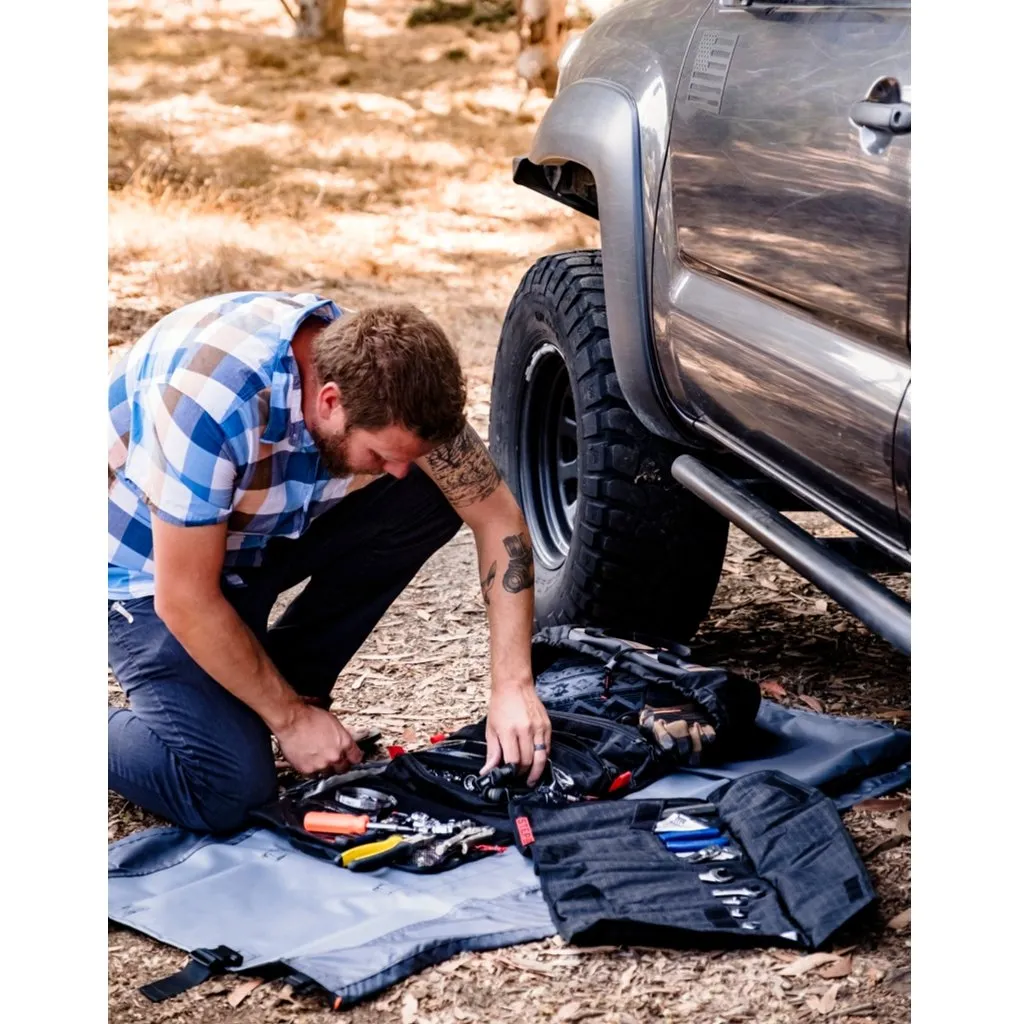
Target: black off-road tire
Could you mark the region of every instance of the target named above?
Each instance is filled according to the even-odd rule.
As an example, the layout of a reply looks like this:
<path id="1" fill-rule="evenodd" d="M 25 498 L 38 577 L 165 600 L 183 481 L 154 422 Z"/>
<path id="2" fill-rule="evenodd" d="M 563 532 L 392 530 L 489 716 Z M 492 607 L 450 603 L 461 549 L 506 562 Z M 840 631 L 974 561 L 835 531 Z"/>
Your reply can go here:
<path id="1" fill-rule="evenodd" d="M 490 451 L 524 511 L 533 539 L 536 570 L 536 621 L 538 626 L 572 623 L 601 626 L 622 634 L 649 633 L 684 642 L 690 639 L 706 616 L 720 577 L 728 529 L 727 521 L 674 481 L 669 468 L 682 449 L 651 434 L 636 418 L 622 396 L 614 368 L 607 326 L 600 250 L 581 250 L 542 257 L 525 275 L 506 313 L 496 358 L 491 394 Z"/>

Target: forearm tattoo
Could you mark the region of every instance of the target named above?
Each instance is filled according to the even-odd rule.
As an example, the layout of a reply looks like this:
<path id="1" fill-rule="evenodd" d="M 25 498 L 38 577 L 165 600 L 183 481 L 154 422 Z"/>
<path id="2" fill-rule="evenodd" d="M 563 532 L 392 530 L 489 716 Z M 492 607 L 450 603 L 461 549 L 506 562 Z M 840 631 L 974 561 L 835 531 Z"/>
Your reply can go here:
<path id="1" fill-rule="evenodd" d="M 534 584 L 533 553 L 526 534 L 521 533 L 503 538 L 503 543 L 509 555 L 509 565 L 503 576 L 503 588 L 510 593 L 517 593 L 523 590 L 531 588 Z"/>
<path id="2" fill-rule="evenodd" d="M 490 605 L 490 591 L 493 586 L 496 577 L 497 563 L 495 560 L 491 565 L 486 576 L 481 582 L 484 601 L 485 605 Z"/>
<path id="3" fill-rule="evenodd" d="M 501 478 L 485 446 L 476 431 L 467 423 L 461 433 L 451 441 L 434 449 L 426 458 L 431 474 L 454 509 L 458 509 L 486 499 L 500 486 Z"/>

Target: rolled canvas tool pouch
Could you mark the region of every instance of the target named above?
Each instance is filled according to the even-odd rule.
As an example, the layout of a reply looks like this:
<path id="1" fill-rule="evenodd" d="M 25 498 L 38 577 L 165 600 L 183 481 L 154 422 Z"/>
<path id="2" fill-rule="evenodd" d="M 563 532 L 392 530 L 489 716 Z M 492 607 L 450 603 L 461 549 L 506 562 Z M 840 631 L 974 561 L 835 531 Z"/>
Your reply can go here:
<path id="1" fill-rule="evenodd" d="M 554 922 L 562 938 L 580 944 L 699 945 L 787 943 L 814 949 L 875 898 L 868 874 L 831 801 L 819 791 L 771 770 L 746 776 L 720 786 L 706 800 L 734 858 L 718 860 L 715 854 L 680 856 L 657 834 L 657 825 L 667 813 L 685 810 L 693 801 L 636 800 L 566 808 L 512 807 L 519 848 L 532 859 Z M 717 869 L 719 884 L 700 878 Z"/>

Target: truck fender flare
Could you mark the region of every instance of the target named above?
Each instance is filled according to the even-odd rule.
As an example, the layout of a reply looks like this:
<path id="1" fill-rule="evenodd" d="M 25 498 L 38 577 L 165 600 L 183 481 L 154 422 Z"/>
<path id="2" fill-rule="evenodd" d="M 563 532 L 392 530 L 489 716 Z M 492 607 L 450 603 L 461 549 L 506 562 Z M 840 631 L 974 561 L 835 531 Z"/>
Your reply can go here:
<path id="1" fill-rule="evenodd" d="M 643 169 L 638 112 L 633 98 L 623 87 L 608 81 L 584 78 L 570 84 L 555 97 L 540 123 L 527 158 L 535 167 L 573 162 L 587 168 L 594 177 L 599 202 L 605 297 L 609 336 L 616 373 L 625 400 L 648 431 L 672 439 L 683 441 L 663 403 L 659 376 L 653 362 L 651 319 L 646 257 L 654 211 L 644 210 Z"/>

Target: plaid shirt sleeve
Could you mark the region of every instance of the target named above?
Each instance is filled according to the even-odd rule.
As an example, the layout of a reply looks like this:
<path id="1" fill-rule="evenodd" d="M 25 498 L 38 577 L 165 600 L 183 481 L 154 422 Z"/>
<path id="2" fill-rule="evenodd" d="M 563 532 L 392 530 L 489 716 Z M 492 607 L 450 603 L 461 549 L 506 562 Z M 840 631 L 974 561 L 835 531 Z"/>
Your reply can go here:
<path id="1" fill-rule="evenodd" d="M 139 493 L 153 514 L 173 525 L 208 525 L 225 521 L 230 515 L 237 471 L 236 457 L 223 426 L 200 402 L 166 381 L 153 381 L 140 390 L 133 408 L 129 449 L 124 471 L 125 481 Z"/>

